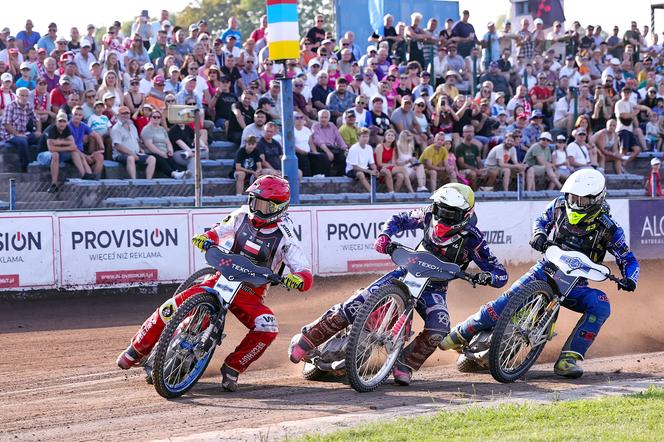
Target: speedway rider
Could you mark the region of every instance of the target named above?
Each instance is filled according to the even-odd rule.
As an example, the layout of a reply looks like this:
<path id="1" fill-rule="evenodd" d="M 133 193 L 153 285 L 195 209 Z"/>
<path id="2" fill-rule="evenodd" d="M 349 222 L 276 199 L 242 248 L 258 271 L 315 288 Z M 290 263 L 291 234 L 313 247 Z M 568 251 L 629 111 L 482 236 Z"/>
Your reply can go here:
<path id="1" fill-rule="evenodd" d="M 471 188 L 463 184 L 449 183 L 437 190 L 431 197 L 433 203 L 427 207 L 395 215 L 387 222 L 383 231 L 377 238 L 374 247 L 379 253 L 387 253 L 390 237 L 402 231 L 420 229 L 424 230 L 424 237 L 418 247 L 432 253 L 443 261 L 456 263 L 464 270 L 472 260 L 483 270 L 475 276 L 474 281 L 479 284 L 500 287 L 507 283 L 508 277 L 504 268 L 491 253 L 480 230 L 476 227 L 477 217 L 474 211 L 474 194 Z M 400 354 L 393 371 L 395 382 L 400 385 L 409 385 L 413 374 L 436 349 L 438 345 L 450 331 L 450 321 L 446 302 L 447 282 L 436 282 L 429 285 L 418 300 L 416 309 L 425 322 L 424 329 Z M 375 281 L 366 289 L 360 291 L 341 304 L 335 305 L 315 321 L 302 329 L 302 333 L 293 337 L 289 351 L 290 360 L 295 363 L 311 358 L 311 351 L 353 322 L 361 304 L 379 287 L 389 283 L 392 279 L 405 276 L 405 269 L 398 268 Z"/>
<path id="2" fill-rule="evenodd" d="M 552 232 L 552 242 L 565 250 L 582 252 L 596 263 L 601 263 L 607 251 L 614 255 L 623 277 L 618 285 L 619 289 L 632 292 L 636 289 L 639 273 L 639 265 L 635 256 L 628 248 L 623 230 L 610 215 L 610 209 L 605 200 L 606 193 L 605 178 L 599 171 L 592 169 L 583 169 L 573 173 L 567 180 L 561 190 L 564 195 L 550 202 L 542 215 L 533 224 L 533 236 L 529 244 L 537 251 L 544 252 L 550 244 L 548 237 Z M 555 374 L 576 379 L 584 374 L 579 363 L 583 358 L 610 314 L 610 306 L 608 296 L 600 290 L 590 288 L 585 280 L 576 286 L 561 305 L 583 314 L 564 346 L 554 368 Z M 535 280 L 547 281 L 544 271 L 545 261 L 541 260 L 497 299 L 485 305 L 475 314 L 459 325 L 446 337 L 441 346 L 445 349 L 458 348 L 475 334 L 493 327 L 512 294 L 517 292 L 524 286 Z"/>
<path id="3" fill-rule="evenodd" d="M 293 235 L 293 224 L 286 212 L 290 201 L 290 189 L 287 181 L 276 176 L 266 175 L 259 178 L 247 189 L 248 203 L 233 212 L 207 232 L 199 234 L 192 238 L 193 244 L 202 251 L 223 242 L 232 235 L 233 241 L 231 252 L 248 257 L 258 265 L 268 267 L 279 274 L 284 264 L 292 272 L 283 278 L 282 283 L 289 288 L 307 291 L 312 286 L 313 280 L 309 262 Z M 262 301 L 268 286 L 254 287 L 245 286 L 235 297 L 229 309 L 250 331 L 232 353 L 228 355 L 221 369 L 223 389 L 230 391 L 236 391 L 238 375 L 246 370 L 251 363 L 258 359 L 277 336 L 278 324 L 273 312 Z M 133 338 L 130 345 L 118 358 L 117 363 L 120 368 L 127 369 L 138 364 L 149 354 L 161 335 L 166 323 L 182 303 L 191 296 L 202 291 L 201 286 L 213 287 L 219 277 L 218 273 L 200 284 L 186 290 L 165 302 L 146 320 Z"/>

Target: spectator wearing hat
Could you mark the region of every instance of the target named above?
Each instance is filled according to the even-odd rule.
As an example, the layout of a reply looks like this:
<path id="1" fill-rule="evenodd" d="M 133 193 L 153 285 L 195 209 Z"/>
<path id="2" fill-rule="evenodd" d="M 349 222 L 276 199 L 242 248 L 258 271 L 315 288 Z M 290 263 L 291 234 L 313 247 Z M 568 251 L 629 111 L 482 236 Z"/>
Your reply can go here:
<path id="1" fill-rule="evenodd" d="M 41 133 L 42 124 L 39 117 L 35 112 L 34 106 L 30 99 L 30 92 L 27 88 L 19 87 L 16 91 L 15 99 L 7 103 L 3 111 L 1 119 L 2 123 L 0 129 L 0 140 L 15 147 L 18 151 L 22 172 L 26 172 L 29 161 L 28 156 L 28 148 L 29 144 L 35 144 Z M 0 90 L 0 95 L 5 99 L 5 92 Z M 2 78 L 9 74 L 3 73 Z"/>
<path id="2" fill-rule="evenodd" d="M 661 161 L 658 157 L 651 158 L 650 164 L 651 168 L 646 178 L 645 183 L 646 193 L 648 196 L 661 197 L 663 196 L 662 189 L 662 180 L 660 170 L 661 165 Z"/>
<path id="3" fill-rule="evenodd" d="M 543 123 L 543 115 L 541 111 L 534 109 L 529 119 L 529 123 L 522 131 L 522 138 L 521 140 L 524 145 L 528 147 L 540 140 L 540 136 L 543 131 L 544 126 Z M 523 157 L 521 157 L 520 160 L 521 161 Z M 522 153 L 525 155 L 525 152 Z"/>
<path id="4" fill-rule="evenodd" d="M 104 167 L 104 143 L 101 135 L 93 131 L 88 125 L 83 122 L 83 108 L 80 106 L 73 106 L 71 119 L 68 124 L 68 128 L 71 133 L 77 148 L 82 155 L 86 169 L 86 173 L 92 173 L 96 178 L 100 178 Z M 86 144 L 88 148 L 86 154 Z"/>
<path id="5" fill-rule="evenodd" d="M 22 53 L 26 54 L 28 51 L 28 49 L 34 47 L 38 42 L 41 37 L 38 32 L 33 31 L 34 26 L 32 20 L 26 19 L 25 29 L 19 32 L 16 36 L 17 47 Z"/>
<path id="6" fill-rule="evenodd" d="M 592 168 L 592 164 L 587 147 L 587 134 L 586 130 L 580 127 L 572 131 L 573 141 L 567 145 L 566 150 L 570 166 L 575 170 L 587 168 Z"/>
<path id="7" fill-rule="evenodd" d="M 57 26 L 55 23 L 51 23 L 48 25 L 48 29 L 47 33 L 38 40 L 37 45 L 38 48 L 43 48 L 49 56 L 56 48 L 55 42 L 57 37 Z"/>
<path id="8" fill-rule="evenodd" d="M 259 108 L 255 111 L 254 116 L 253 123 L 246 125 L 242 132 L 242 137 L 240 141 L 240 147 L 244 146 L 248 137 L 253 136 L 260 140 L 264 132 L 265 125 L 268 121 L 269 117 L 269 113 Z M 260 101 L 265 99 L 261 99 Z"/>
<path id="9" fill-rule="evenodd" d="M 343 124 L 339 128 L 339 133 L 344 142 L 346 146 L 350 146 L 356 143 L 358 139 L 360 126 L 356 123 L 357 119 L 357 116 L 354 110 L 351 108 L 344 113 L 343 120 Z"/>
<path id="10" fill-rule="evenodd" d="M 6 41 L 6 47 L 0 51 L 0 60 L 5 62 L 11 70 L 13 64 L 15 64 L 14 69 L 15 67 L 16 72 L 12 72 L 13 74 L 18 75 L 18 69 L 20 65 L 24 60 L 24 58 L 18 47 L 17 49 L 16 37 L 9 35 Z"/>
<path id="11" fill-rule="evenodd" d="M 13 77 L 11 73 L 5 72 L 0 77 L 0 116 L 2 116 L 8 105 L 16 100 L 16 97 L 13 91 Z"/>
<path id="12" fill-rule="evenodd" d="M 20 66 L 20 77 L 16 81 L 16 88 L 24 87 L 32 91 L 36 88 L 36 83 L 31 77 L 32 70 L 30 64 L 26 62 L 22 62 Z"/>
<path id="13" fill-rule="evenodd" d="M 433 96 L 434 90 L 430 83 L 430 73 L 426 71 L 422 71 L 420 74 L 420 83 L 414 88 L 412 92 L 413 98 L 417 99 L 423 94 L 429 97 Z"/>
<path id="14" fill-rule="evenodd" d="M 352 107 L 357 96 L 348 90 L 348 81 L 343 76 L 336 79 L 336 89 L 328 94 L 324 105 L 330 112 L 332 120 L 336 121 L 341 118 L 344 112 Z M 313 90 L 312 92 L 312 99 L 313 97 Z"/>
<path id="15" fill-rule="evenodd" d="M 96 57 L 92 51 L 92 46 L 88 39 L 84 39 L 81 43 L 80 51 L 74 56 L 74 61 L 79 74 L 81 78 L 85 81 L 91 79 L 92 75 L 90 69 L 91 64 L 96 61 Z"/>
<path id="16" fill-rule="evenodd" d="M 223 39 L 222 38 L 223 43 L 222 50 L 223 56 L 226 57 L 231 56 L 239 60 L 242 52 L 241 47 L 238 47 L 237 42 L 239 41 L 235 35 L 230 35 Z"/>
<path id="17" fill-rule="evenodd" d="M 187 37 L 183 39 L 182 45 L 183 45 L 184 52 L 181 52 L 183 56 L 187 55 L 192 53 L 195 45 L 196 45 L 199 33 L 199 29 L 197 24 L 191 24 L 188 29 L 189 33 Z"/>
<path id="18" fill-rule="evenodd" d="M 368 114 L 368 126 L 371 132 L 370 144 L 375 145 L 383 142 L 386 131 L 394 128 L 388 115 L 383 110 L 384 97 L 379 96 L 371 97 L 371 109 Z"/>
<path id="19" fill-rule="evenodd" d="M 126 165 L 127 173 L 131 179 L 136 179 L 136 169 L 137 165 L 146 169 L 146 179 L 152 179 L 156 164 L 156 157 L 147 155 L 140 145 L 138 133 L 136 128 L 130 118 L 130 110 L 125 106 L 119 107 L 118 118 L 118 122 L 111 128 L 111 137 L 113 145 L 113 158 L 114 160 Z"/>
<path id="20" fill-rule="evenodd" d="M 468 22 L 469 16 L 469 11 L 463 10 L 461 20 L 455 23 L 451 31 L 451 39 L 449 40 L 459 45 L 459 54 L 463 57 L 469 56 L 472 47 L 476 44 L 477 40 L 474 26 Z"/>
<path id="21" fill-rule="evenodd" d="M 148 62 L 143 65 L 142 72 L 143 70 L 143 76 L 140 80 L 139 87 L 139 92 L 143 93 L 143 94 L 147 95 L 153 86 L 153 79 L 155 75 L 155 67 L 152 63 Z"/>
<path id="22" fill-rule="evenodd" d="M 118 76 L 115 71 L 111 70 L 105 73 L 101 84 L 97 91 L 97 98 L 103 100 L 108 105 L 106 101 L 105 94 L 109 91 L 115 99 L 112 105 L 112 111 L 116 114 L 122 102 L 122 98 L 124 94 L 119 82 Z"/>
<path id="23" fill-rule="evenodd" d="M 47 191 L 49 193 L 56 193 L 59 189 L 59 174 L 60 162 L 69 162 L 75 166 L 81 178 L 87 180 L 97 179 L 92 173 L 84 154 L 77 148 L 74 138 L 68 125 L 67 115 L 63 112 L 58 112 L 55 123 L 46 128 L 40 142 L 40 150 L 50 152 L 50 162 L 51 184 Z"/>
<path id="24" fill-rule="evenodd" d="M 90 42 L 90 50 L 92 54 L 97 54 L 96 35 L 96 27 L 92 24 L 88 24 L 86 28 L 86 35 L 83 36 L 81 40 L 81 45 L 85 41 Z"/>
<path id="25" fill-rule="evenodd" d="M 123 100 L 123 104 L 129 108 L 132 114 L 136 112 L 139 107 L 141 107 L 145 100 L 145 95 L 139 91 L 140 81 L 141 80 L 137 77 L 130 78 L 129 89 L 124 95 Z"/>
<path id="26" fill-rule="evenodd" d="M 526 191 L 536 191 L 536 179 L 546 177 L 548 182 L 548 190 L 561 189 L 562 185 L 559 179 L 561 175 L 557 172 L 553 162 L 550 144 L 553 140 L 550 132 L 542 132 L 538 142 L 534 143 L 528 150 L 525 155 L 524 162 L 527 166 L 526 175 Z"/>
<path id="27" fill-rule="evenodd" d="M 195 91 L 196 90 L 197 80 L 196 76 L 192 75 L 187 75 L 182 82 L 182 89 L 175 95 L 176 99 L 176 103 L 180 105 L 184 105 L 188 99 L 192 99 L 196 101 L 197 108 L 202 109 L 202 103 L 201 99 Z"/>
<path id="28" fill-rule="evenodd" d="M 50 97 L 52 109 L 53 112 L 57 113 L 62 106 L 66 104 L 68 96 L 73 92 L 73 88 L 71 86 L 71 78 L 67 75 L 63 75 L 59 81 L 59 87 L 51 91 Z"/>
<path id="29" fill-rule="evenodd" d="M 180 71 L 177 66 L 173 65 L 168 68 L 168 76 L 165 82 L 165 87 L 164 89 L 165 93 L 171 93 L 175 95 L 180 92 L 182 86 L 180 80 Z"/>
<path id="30" fill-rule="evenodd" d="M 66 61 L 63 70 L 63 76 L 68 76 L 71 81 L 71 87 L 74 92 L 82 93 L 85 89 L 84 83 L 82 79 L 78 74 L 76 65 L 74 61 L 73 53 Z"/>

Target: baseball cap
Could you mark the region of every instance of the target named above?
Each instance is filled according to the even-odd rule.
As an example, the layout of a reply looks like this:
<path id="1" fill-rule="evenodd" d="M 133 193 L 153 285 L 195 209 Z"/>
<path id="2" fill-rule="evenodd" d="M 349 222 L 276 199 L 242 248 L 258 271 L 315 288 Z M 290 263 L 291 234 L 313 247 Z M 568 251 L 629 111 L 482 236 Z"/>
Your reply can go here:
<path id="1" fill-rule="evenodd" d="M 10 33 L 10 29 L 8 27 L 4 27 L 0 32 L 4 34 L 8 34 Z"/>
<path id="2" fill-rule="evenodd" d="M 570 55 L 572 54 L 568 55 L 564 58 L 567 60 L 574 60 L 574 55 Z"/>
<path id="3" fill-rule="evenodd" d="M 374 45 L 369 45 L 366 52 L 369 53 L 373 51 L 375 52 L 377 51 L 377 47 Z"/>
<path id="4" fill-rule="evenodd" d="M 655 157 L 651 159 L 650 164 L 653 166 L 661 164 L 661 160 L 659 158 Z"/>
<path id="5" fill-rule="evenodd" d="M 507 114 L 505 110 L 503 109 L 502 109 L 498 112 L 497 116 L 505 115 L 506 116 Z"/>
<path id="6" fill-rule="evenodd" d="M 427 71 L 423 71 L 420 73 L 420 77 L 430 77 L 430 73 Z"/>
<path id="7" fill-rule="evenodd" d="M 351 109 L 350 109 L 346 111 L 345 114 L 346 117 L 356 117 L 356 116 L 355 112 Z"/>
<path id="8" fill-rule="evenodd" d="M 499 67 L 498 63 L 496 61 L 492 61 L 489 65 L 490 68 L 495 68 Z"/>
<path id="9" fill-rule="evenodd" d="M 174 72 L 179 72 L 179 70 L 177 66 L 176 65 L 172 65 L 169 69 L 169 74 L 172 74 Z"/>
<path id="10" fill-rule="evenodd" d="M 144 70 L 152 69 L 153 70 L 155 69 L 154 65 L 151 63 L 145 63 L 143 67 Z"/>
<path id="11" fill-rule="evenodd" d="M 105 101 L 112 98 L 115 98 L 115 95 L 111 92 L 105 92 L 102 98 Z"/>
<path id="12" fill-rule="evenodd" d="M 92 29 L 96 29 L 96 26 L 93 24 L 88 24 L 86 29 L 88 30 Z"/>
<path id="13" fill-rule="evenodd" d="M 170 21 L 168 20 L 164 20 L 162 23 L 162 28 L 169 26 L 168 27 L 172 26 Z"/>
<path id="14" fill-rule="evenodd" d="M 67 40 L 64 36 L 60 36 L 56 41 L 57 43 L 64 42 L 65 42 L 66 44 Z"/>
<path id="15" fill-rule="evenodd" d="M 540 135 L 540 139 L 545 139 L 549 141 L 553 141 L 551 134 L 548 132 L 544 132 Z"/>
<path id="16" fill-rule="evenodd" d="M 191 24 L 188 29 L 189 29 L 190 32 L 194 31 L 199 29 L 197 24 Z"/>
<path id="17" fill-rule="evenodd" d="M 426 102 L 422 97 L 418 97 L 414 102 L 416 104 L 426 104 Z"/>
<path id="18" fill-rule="evenodd" d="M 321 66 L 321 64 L 317 59 L 313 59 L 308 62 L 308 67 L 310 68 L 315 65 Z"/>
<path id="19" fill-rule="evenodd" d="M 534 25 L 543 24 L 543 20 L 539 18 L 536 18 L 533 22 Z"/>
<path id="20" fill-rule="evenodd" d="M 534 110 L 531 115 L 530 120 L 537 118 L 543 118 L 543 116 L 542 112 L 538 110 Z"/>
<path id="21" fill-rule="evenodd" d="M 354 77 L 355 80 L 363 80 L 363 75 L 361 74 L 356 74 Z"/>
<path id="22" fill-rule="evenodd" d="M 7 40 L 10 41 L 15 41 L 16 39 L 16 37 L 15 36 L 11 36 L 11 35 L 7 37 Z"/>
<path id="23" fill-rule="evenodd" d="M 59 111 L 56 116 L 56 121 L 68 121 L 68 117 L 66 113 L 62 111 Z"/>
<path id="24" fill-rule="evenodd" d="M 572 132 L 573 137 L 574 136 L 583 134 L 587 134 L 586 130 L 584 128 L 580 127 L 576 129 Z"/>
<path id="25" fill-rule="evenodd" d="M 620 63 L 619 59 L 614 57 L 615 58 L 611 58 L 610 63 L 611 65 L 618 66 L 620 65 Z"/>
<path id="26" fill-rule="evenodd" d="M 557 134 L 556 140 L 559 141 L 566 141 L 566 139 L 565 135 L 559 134 L 558 136 Z"/>
<path id="27" fill-rule="evenodd" d="M 13 81 L 13 77 L 11 73 L 5 72 L 0 77 L 0 81 L 4 82 L 7 81 Z"/>
<path id="28" fill-rule="evenodd" d="M 189 75 L 185 77 L 184 82 L 185 83 L 192 81 L 196 81 L 196 77 L 192 75 Z"/>
<path id="29" fill-rule="evenodd" d="M 231 78 L 225 75 L 221 75 L 219 79 L 220 82 L 230 82 L 231 80 Z"/>
<path id="30" fill-rule="evenodd" d="M 490 104 L 490 100 L 487 98 L 482 98 L 480 101 L 480 105 L 488 105 Z"/>
<path id="31" fill-rule="evenodd" d="M 29 63 L 24 61 L 20 65 L 20 70 L 27 69 L 31 69 L 31 67 Z"/>
<path id="32" fill-rule="evenodd" d="M 81 42 L 81 47 L 91 47 L 91 43 L 86 39 Z"/>
<path id="33" fill-rule="evenodd" d="M 153 78 L 153 84 L 164 84 L 165 80 L 163 76 L 162 75 L 158 75 Z"/>
<path id="34" fill-rule="evenodd" d="M 63 75 L 59 80 L 59 84 L 71 83 L 71 77 L 67 75 Z"/>

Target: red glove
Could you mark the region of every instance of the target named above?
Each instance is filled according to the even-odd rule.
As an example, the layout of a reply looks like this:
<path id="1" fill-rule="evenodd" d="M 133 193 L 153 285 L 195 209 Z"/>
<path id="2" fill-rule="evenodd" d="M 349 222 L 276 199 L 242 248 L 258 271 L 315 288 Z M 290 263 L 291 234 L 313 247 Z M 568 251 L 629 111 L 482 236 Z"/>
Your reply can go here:
<path id="1" fill-rule="evenodd" d="M 388 246 L 391 242 L 390 238 L 386 235 L 384 234 L 380 234 L 382 235 L 379 235 L 374 245 L 374 249 L 379 253 L 383 254 L 387 254 L 387 248 Z"/>

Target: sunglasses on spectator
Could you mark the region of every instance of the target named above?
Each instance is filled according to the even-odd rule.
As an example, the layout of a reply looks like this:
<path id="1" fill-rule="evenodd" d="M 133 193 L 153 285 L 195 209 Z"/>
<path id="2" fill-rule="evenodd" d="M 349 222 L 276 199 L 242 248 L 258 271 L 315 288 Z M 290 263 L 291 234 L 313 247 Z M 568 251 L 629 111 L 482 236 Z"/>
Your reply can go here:
<path id="1" fill-rule="evenodd" d="M 95 95 L 93 94 L 89 95 L 86 95 L 85 98 L 95 98 Z"/>
<path id="2" fill-rule="evenodd" d="M 347 43 L 344 43 L 341 45 L 345 47 L 348 46 L 350 45 Z"/>
<path id="3" fill-rule="evenodd" d="M 296 120 L 300 120 L 304 119 L 304 116 L 299 115 L 295 117 Z"/>
<path id="4" fill-rule="evenodd" d="M 271 66 L 274 64 L 271 62 L 265 62 L 264 64 L 267 66 Z"/>
<path id="5" fill-rule="evenodd" d="M 194 71 L 198 70 L 198 67 L 196 67 L 192 66 L 187 69 L 190 71 Z"/>
<path id="6" fill-rule="evenodd" d="M 252 60 L 248 60 L 244 62 L 247 64 L 252 64 L 255 62 Z"/>
<path id="7" fill-rule="evenodd" d="M 303 84 L 294 84 L 294 87 L 298 88 L 303 87 Z"/>
<path id="8" fill-rule="evenodd" d="M 169 100 L 165 100 L 165 103 L 169 104 L 171 103 L 175 103 L 176 100 L 172 99 L 167 99 Z"/>
<path id="9" fill-rule="evenodd" d="M 423 103 L 419 103 L 415 106 L 420 107 L 425 107 L 425 104 Z"/>
<path id="10" fill-rule="evenodd" d="M 154 115 L 154 113 L 151 117 L 151 119 L 161 119 L 161 115 Z"/>
<path id="11" fill-rule="evenodd" d="M 402 76 L 398 78 L 401 80 L 408 80 L 408 77 L 406 76 Z"/>
<path id="12" fill-rule="evenodd" d="M 368 103 L 364 101 L 357 101 L 357 103 L 355 104 L 361 105 L 365 105 Z"/>
<path id="13" fill-rule="evenodd" d="M 121 112 L 118 114 L 123 115 L 128 115 L 131 113 L 129 112 L 123 111 L 125 112 Z"/>

